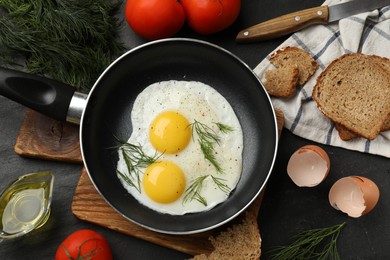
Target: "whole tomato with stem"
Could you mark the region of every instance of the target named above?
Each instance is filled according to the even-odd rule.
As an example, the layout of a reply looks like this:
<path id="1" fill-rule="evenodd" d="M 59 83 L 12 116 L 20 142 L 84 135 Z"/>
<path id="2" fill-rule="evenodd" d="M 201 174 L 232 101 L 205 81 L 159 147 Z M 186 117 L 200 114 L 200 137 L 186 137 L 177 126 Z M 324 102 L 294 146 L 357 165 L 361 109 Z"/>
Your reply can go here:
<path id="1" fill-rule="evenodd" d="M 69 235 L 61 244 L 56 251 L 55 260 L 112 260 L 113 258 L 111 249 L 107 241 L 103 236 L 96 232 L 92 230 L 88 229 L 83 229 L 75 232 Z"/>
<path id="2" fill-rule="evenodd" d="M 191 29 L 200 34 L 206 35 L 215 33 L 223 30 L 232 25 L 237 18 L 240 12 L 241 4 L 241 0 L 180 0 L 185 12 L 187 23 Z"/>
<path id="3" fill-rule="evenodd" d="M 176 0 L 127 0 L 126 4 L 125 13 L 126 20 L 130 27 L 138 34 L 148 40 L 154 40 L 173 36 L 175 34 L 181 29 L 185 21 L 185 14 L 182 5 Z"/>

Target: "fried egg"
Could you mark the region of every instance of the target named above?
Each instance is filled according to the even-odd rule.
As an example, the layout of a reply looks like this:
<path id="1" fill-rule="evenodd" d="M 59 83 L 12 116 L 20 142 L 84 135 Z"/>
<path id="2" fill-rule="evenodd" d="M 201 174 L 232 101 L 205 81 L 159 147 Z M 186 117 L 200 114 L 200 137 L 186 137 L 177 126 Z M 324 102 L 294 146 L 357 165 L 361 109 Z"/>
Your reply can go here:
<path id="1" fill-rule="evenodd" d="M 236 186 L 240 178 L 242 169 L 243 133 L 240 123 L 231 106 L 225 98 L 213 88 L 203 83 L 195 81 L 178 81 L 173 80 L 154 83 L 143 90 L 137 97 L 134 103 L 131 114 L 132 133 L 127 142 L 121 146 L 118 152 L 119 159 L 117 165 L 118 178 L 127 191 L 143 205 L 159 212 L 175 215 L 181 215 L 209 210 L 227 199 Z"/>

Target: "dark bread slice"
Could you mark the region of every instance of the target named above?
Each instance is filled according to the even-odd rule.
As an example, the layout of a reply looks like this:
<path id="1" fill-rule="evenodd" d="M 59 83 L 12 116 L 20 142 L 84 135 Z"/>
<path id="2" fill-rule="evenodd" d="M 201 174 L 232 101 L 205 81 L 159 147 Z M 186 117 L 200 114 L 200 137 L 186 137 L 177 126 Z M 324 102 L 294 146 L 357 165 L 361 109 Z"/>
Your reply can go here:
<path id="1" fill-rule="evenodd" d="M 345 127 L 341 125 L 336 123 L 335 126 L 339 134 L 339 136 L 342 140 L 347 141 L 351 140 L 357 137 L 359 137 L 360 136 L 350 131 Z M 390 60 L 386 58 L 374 55 L 370 55 L 370 58 L 375 62 L 376 62 L 383 67 L 382 68 L 386 70 L 389 75 L 390 75 Z M 390 130 L 390 116 L 381 127 L 381 132 Z"/>
<path id="2" fill-rule="evenodd" d="M 390 76 L 382 66 L 369 55 L 357 53 L 346 54 L 335 60 L 325 69 L 317 79 L 317 82 L 313 89 L 313 98 L 321 112 L 336 123 L 344 127 L 354 133 L 370 140 L 375 139 L 384 123 L 389 118 L 390 112 Z"/>
<path id="3" fill-rule="evenodd" d="M 354 132 L 349 131 L 347 128 L 340 124 L 335 123 L 335 127 L 338 132 L 338 134 L 341 140 L 346 141 L 352 140 L 353 139 L 359 137 L 359 135 L 354 133 Z"/>
<path id="4" fill-rule="evenodd" d="M 310 77 L 315 73 L 319 66 L 318 64 L 308 52 L 304 50 L 293 46 L 289 46 L 278 50 L 271 55 L 270 60 L 271 64 L 278 68 L 293 67 L 298 67 L 299 71 L 299 75 L 298 82 L 301 85 L 305 84 Z"/>
<path id="5" fill-rule="evenodd" d="M 292 67 L 287 67 L 270 70 L 265 71 L 265 79 L 264 86 L 269 94 L 273 96 L 280 97 L 286 97 L 290 96 L 295 92 L 298 81 L 299 71 L 298 66 Z"/>
<path id="6" fill-rule="evenodd" d="M 235 224 L 215 237 L 211 236 L 210 238 L 211 242 L 215 249 L 210 255 L 201 254 L 195 256 L 190 260 L 234 260 L 238 259 L 243 260 L 259 260 L 261 255 L 261 239 L 258 227 L 256 213 L 251 211 L 247 211 L 244 218 L 242 223 Z"/>
<path id="7" fill-rule="evenodd" d="M 339 134 L 340 139 L 341 139 L 344 141 L 348 141 L 358 137 L 360 136 L 356 134 L 348 130 L 348 129 L 341 125 L 336 123 L 335 126 L 335 127 Z M 390 130 L 390 116 L 381 127 L 381 132 L 387 131 Z"/>
<path id="8" fill-rule="evenodd" d="M 384 132 L 382 131 L 386 131 L 390 130 L 390 117 L 389 117 L 382 126 L 381 131 Z"/>

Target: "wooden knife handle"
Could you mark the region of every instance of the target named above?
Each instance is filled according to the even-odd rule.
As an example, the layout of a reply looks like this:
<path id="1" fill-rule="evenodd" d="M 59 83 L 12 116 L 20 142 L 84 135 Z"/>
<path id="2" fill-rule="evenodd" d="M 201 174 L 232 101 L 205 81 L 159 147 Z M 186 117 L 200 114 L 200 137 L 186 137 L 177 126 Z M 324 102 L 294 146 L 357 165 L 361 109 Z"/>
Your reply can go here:
<path id="1" fill-rule="evenodd" d="M 321 6 L 319 7 L 311 8 L 281 16 L 253 26 L 239 32 L 236 38 L 236 42 L 246 42 L 259 41 L 277 38 L 297 31 L 314 24 L 328 24 L 328 14 L 329 16 L 328 6 Z"/>

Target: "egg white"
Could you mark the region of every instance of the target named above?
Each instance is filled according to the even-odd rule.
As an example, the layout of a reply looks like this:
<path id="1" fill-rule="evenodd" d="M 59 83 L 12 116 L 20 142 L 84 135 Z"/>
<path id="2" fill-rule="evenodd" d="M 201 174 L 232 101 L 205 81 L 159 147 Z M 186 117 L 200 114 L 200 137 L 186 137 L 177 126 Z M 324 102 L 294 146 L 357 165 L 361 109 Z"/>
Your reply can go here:
<path id="1" fill-rule="evenodd" d="M 149 141 L 149 127 L 158 114 L 165 111 L 177 111 L 186 117 L 190 124 L 196 120 L 210 127 L 220 135 L 221 141 L 219 145 L 215 145 L 216 159 L 222 168 L 222 172 L 217 172 L 214 166 L 209 163 L 205 158 L 198 143 L 195 133 L 188 146 L 182 151 L 176 154 L 164 154 L 158 159 L 174 162 L 180 167 L 186 176 L 186 190 L 194 179 L 200 176 L 210 174 L 218 178 L 222 178 L 231 191 L 235 188 L 240 178 L 242 167 L 243 135 L 240 123 L 231 106 L 225 98 L 213 88 L 203 83 L 194 81 L 178 81 L 173 80 L 154 83 L 143 90 L 136 98 L 131 115 L 131 120 L 133 131 L 129 139 L 128 143 L 142 146 L 144 153 L 150 156 L 156 155 L 156 150 Z M 201 195 L 208 201 L 206 206 L 195 200 L 183 203 L 184 193 L 177 201 L 167 204 L 158 203 L 150 199 L 145 192 L 141 183 L 141 193 L 117 175 L 128 192 L 144 205 L 159 212 L 175 215 L 204 211 L 208 210 L 227 199 L 229 195 L 224 192 L 208 177 L 203 184 Z M 119 150 L 119 160 L 117 164 L 117 170 L 122 173 L 129 174 L 122 154 Z M 221 133 L 215 123 L 219 122 L 233 128 L 232 132 L 225 134 Z M 139 178 L 142 180 L 144 172 Z"/>

